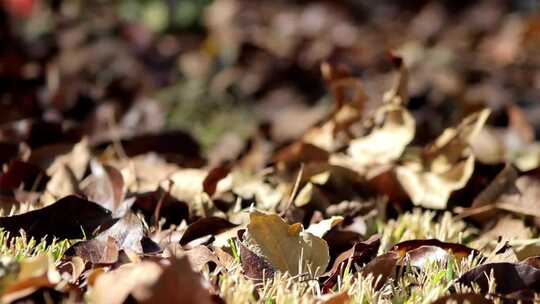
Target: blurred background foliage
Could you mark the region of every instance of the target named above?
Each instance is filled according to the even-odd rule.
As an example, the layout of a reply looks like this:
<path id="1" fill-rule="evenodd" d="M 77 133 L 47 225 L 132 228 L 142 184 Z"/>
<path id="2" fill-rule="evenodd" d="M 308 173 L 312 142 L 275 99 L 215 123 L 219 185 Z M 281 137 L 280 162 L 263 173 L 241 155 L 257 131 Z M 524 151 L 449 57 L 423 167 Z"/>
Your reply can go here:
<path id="1" fill-rule="evenodd" d="M 0 62 L 0 96 L 5 111 L 23 102 L 26 106 L 3 118 L 2 123 L 29 116 L 43 116 L 86 121 L 96 113 L 111 112 L 112 121 L 122 127 L 149 131 L 165 127 L 179 127 L 191 130 L 206 147 L 215 146 L 225 135 L 246 138 L 262 122 L 271 122 L 276 140 L 286 142 L 320 119 L 331 104 L 319 71 L 320 64 L 326 61 L 347 66 L 364 81 L 363 85 L 372 105 L 379 102 L 381 94 L 388 86 L 391 66 L 387 56 L 389 50 L 402 55 L 410 69 L 410 107 L 422 128 L 421 138 L 429 138 L 471 111 L 485 105 L 495 109 L 492 124 L 504 125 L 508 119 L 505 109 L 512 104 L 527 108 L 528 119 L 540 130 L 540 55 L 540 4 L 534 0 L 435 1 L 301 0 L 293 1 L 273 0 L 136 0 L 0 0 L 2 4 Z M 93 125 L 102 124 L 105 119 L 98 119 Z"/>

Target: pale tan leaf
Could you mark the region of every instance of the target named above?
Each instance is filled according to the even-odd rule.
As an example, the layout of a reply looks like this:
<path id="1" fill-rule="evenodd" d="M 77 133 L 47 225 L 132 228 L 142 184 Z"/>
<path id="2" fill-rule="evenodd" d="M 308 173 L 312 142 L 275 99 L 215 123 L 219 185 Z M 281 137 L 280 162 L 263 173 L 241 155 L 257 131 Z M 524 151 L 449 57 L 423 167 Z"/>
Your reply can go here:
<path id="1" fill-rule="evenodd" d="M 396 170 L 396 177 L 415 205 L 419 205 L 424 207 L 436 209 L 444 209 L 450 196 L 453 191 L 460 189 L 465 186 L 471 175 L 474 169 L 474 157 L 470 156 L 443 174 L 437 174 L 429 171 L 425 171 L 412 165 L 399 166 Z"/>
<path id="2" fill-rule="evenodd" d="M 329 231 L 334 227 L 342 222 L 344 218 L 341 216 L 332 216 L 331 218 L 327 219 L 325 219 L 317 223 L 313 224 L 310 225 L 305 231 L 310 233 L 316 236 L 321 238 Z"/>
<path id="3" fill-rule="evenodd" d="M 147 261 L 136 263 L 125 264 L 110 272 L 101 274 L 97 277 L 90 294 L 91 301 L 94 303 L 105 303 L 109 304 L 120 303 L 124 303 L 130 294 L 138 303 L 211 303 L 210 293 L 203 285 L 202 277 L 193 271 L 186 256 L 178 259 L 163 260 L 159 263 Z"/>
<path id="4" fill-rule="evenodd" d="M 294 199 L 294 205 L 298 207 L 301 207 L 307 205 L 311 200 L 313 192 L 313 188 L 314 186 L 312 183 L 308 182 L 302 188 L 298 193 Z"/>
<path id="5" fill-rule="evenodd" d="M 403 164 L 396 168 L 396 177 L 415 205 L 436 209 L 444 209 L 452 192 L 464 187 L 473 173 L 475 158 L 470 147 L 470 143 L 485 123 L 490 112 L 484 109 L 465 118 L 457 127 L 446 129 L 433 143 L 423 150 L 410 150 L 403 159 Z"/>
<path id="6" fill-rule="evenodd" d="M 365 166 L 370 165 L 386 164 L 399 158 L 408 144 L 412 141 L 415 133 L 415 121 L 411 114 L 404 108 L 400 106 L 391 104 L 385 105 L 378 109 L 374 116 L 375 125 L 366 136 L 354 139 L 350 143 L 347 152 L 356 164 Z"/>

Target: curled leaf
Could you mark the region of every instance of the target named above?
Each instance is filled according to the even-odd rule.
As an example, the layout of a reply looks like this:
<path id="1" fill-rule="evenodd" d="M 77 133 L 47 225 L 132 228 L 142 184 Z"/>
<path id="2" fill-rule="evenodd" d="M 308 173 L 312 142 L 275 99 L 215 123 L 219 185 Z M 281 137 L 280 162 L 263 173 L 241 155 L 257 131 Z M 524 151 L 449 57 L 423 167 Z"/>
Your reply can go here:
<path id="1" fill-rule="evenodd" d="M 407 146 L 413 139 L 415 132 L 415 123 L 414 119 L 408 110 L 398 105 L 389 104 L 383 106 L 377 110 L 372 118 L 373 122 L 373 126 L 365 136 L 351 140 L 347 152 L 356 164 L 363 166 L 383 164 L 387 164 L 399 158 Z"/>
<path id="2" fill-rule="evenodd" d="M 490 112 L 486 109 L 466 117 L 457 127 L 447 129 L 429 146 L 422 150 L 412 150 L 404 159 L 403 165 L 398 166 L 396 170 L 396 177 L 415 205 L 436 209 L 444 209 L 452 192 L 464 187 L 473 173 L 475 159 L 469 144 L 485 123 Z"/>
<path id="3" fill-rule="evenodd" d="M 458 283 L 470 286 L 473 283 L 477 284 L 480 288 L 481 291 L 485 293 L 489 291 L 489 286 L 488 279 L 492 274 L 496 284 L 494 292 L 501 294 L 508 294 L 522 290 L 531 290 L 536 292 L 540 292 L 540 270 L 532 266 L 522 263 L 488 263 L 476 267 L 463 274 L 457 281 Z"/>

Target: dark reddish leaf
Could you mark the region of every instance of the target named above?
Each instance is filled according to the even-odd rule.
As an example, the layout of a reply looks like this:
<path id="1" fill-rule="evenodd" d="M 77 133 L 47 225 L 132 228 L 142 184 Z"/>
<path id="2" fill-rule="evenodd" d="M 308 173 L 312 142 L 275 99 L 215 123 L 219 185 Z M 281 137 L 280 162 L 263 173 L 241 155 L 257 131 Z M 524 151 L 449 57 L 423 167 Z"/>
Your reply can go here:
<path id="1" fill-rule="evenodd" d="M 84 236 L 89 237 L 99 228 L 102 230 L 112 225 L 117 220 L 112 218 L 111 213 L 106 209 L 95 203 L 74 195 L 70 195 L 61 199 L 50 205 L 40 209 L 31 211 L 23 214 L 7 217 L 0 217 L 0 227 L 14 235 L 18 235 L 21 229 L 24 230 L 26 235 L 38 239 L 48 236 L 48 238 L 71 239 L 83 238 Z"/>
<path id="2" fill-rule="evenodd" d="M 18 143 L 10 142 L 0 142 L 0 168 L 4 163 L 8 163 L 11 160 L 16 159 L 19 153 L 19 145 Z"/>
<path id="3" fill-rule="evenodd" d="M 501 303 L 510 304 L 534 304 L 538 302 L 538 293 L 539 292 L 528 289 L 526 290 L 521 290 L 505 295 L 496 295 L 498 296 L 496 297 L 501 299 Z"/>
<path id="4" fill-rule="evenodd" d="M 139 135 L 126 139 L 121 140 L 120 143 L 127 156 L 130 157 L 151 152 L 162 154 L 168 161 L 187 166 L 198 167 L 205 163 L 201 155 L 201 148 L 197 141 L 189 134 L 180 130 L 169 130 L 160 133 Z M 100 147 L 108 146 L 110 143 L 100 144 Z"/>
<path id="5" fill-rule="evenodd" d="M 215 192 L 219 181 L 226 177 L 230 172 L 231 171 L 231 167 L 227 165 L 223 165 L 225 166 L 220 166 L 212 169 L 205 178 L 203 182 L 203 190 L 211 197 Z"/>
<path id="6" fill-rule="evenodd" d="M 216 217 L 209 217 L 205 218 L 202 218 L 189 225 L 187 229 L 184 233 L 180 241 L 181 246 L 185 245 L 191 241 L 204 236 L 209 235 L 214 235 L 222 232 L 231 228 L 235 227 L 236 225 L 224 219 Z"/>
<path id="7" fill-rule="evenodd" d="M 425 240 L 411 240 L 402 242 L 397 244 L 392 247 L 392 251 L 396 252 L 403 258 L 407 253 L 411 251 L 419 248 L 423 246 L 431 246 L 440 248 L 445 250 L 457 257 L 461 258 L 466 257 L 472 254 L 477 255 L 480 253 L 476 250 L 460 244 L 444 242 L 440 241 L 436 239 L 427 239 Z M 428 254 L 433 251 L 428 250 L 424 253 Z"/>
<path id="8" fill-rule="evenodd" d="M 39 288 L 30 294 L 25 294 L 19 295 L 15 294 L 13 297 L 5 298 L 3 303 L 48 303 L 46 302 L 55 303 L 60 303 L 64 301 L 68 301 L 75 298 L 82 298 L 82 292 L 77 292 L 76 290 L 72 290 L 70 296 L 70 292 L 66 292 L 55 290 L 54 286 L 48 286 Z"/>
<path id="9" fill-rule="evenodd" d="M 18 160 L 14 160 L 9 163 L 7 170 L 0 176 L 0 189 L 5 190 L 3 191 L 16 189 L 23 185 L 23 189 L 28 191 L 32 190 L 37 191 L 43 190 L 49 179 L 45 172 L 35 165 Z"/>
<path id="10" fill-rule="evenodd" d="M 523 263 L 536 268 L 539 269 L 540 269 L 540 256 L 531 256 L 522 261 L 522 263 Z"/>
<path id="11" fill-rule="evenodd" d="M 44 169 L 49 167 L 54 161 L 57 157 L 61 155 L 68 154 L 74 147 L 75 143 L 59 143 L 57 144 L 52 144 L 33 149 L 32 149 L 29 157 L 28 162 L 37 166 Z"/>
<path id="12" fill-rule="evenodd" d="M 253 252 L 240 242 L 237 243 L 240 249 L 240 255 L 242 268 L 244 275 L 251 279 L 256 280 L 263 280 L 263 278 L 273 278 L 275 270 L 269 261 L 259 256 Z"/>
<path id="13" fill-rule="evenodd" d="M 407 252 L 404 260 L 402 264 L 403 266 L 408 265 L 414 266 L 423 269 L 425 266 L 437 261 L 446 261 L 451 255 L 451 253 L 439 247 L 433 246 L 421 246 Z"/>
<path id="14" fill-rule="evenodd" d="M 80 141 L 81 137 L 81 130 L 72 127 L 70 128 L 65 127 L 62 123 L 54 121 L 48 121 L 29 119 L 16 121 L 4 126 L 0 130 L 0 138 L 18 142 L 24 142 L 29 145 L 32 149 L 51 144 L 66 142 L 74 143 Z"/>
<path id="15" fill-rule="evenodd" d="M 353 231 L 335 229 L 335 228 L 329 231 L 323 238 L 328 244 L 332 260 L 342 253 L 352 248 L 356 244 L 363 241 L 364 239 L 361 234 Z"/>
<path id="16" fill-rule="evenodd" d="M 389 202 L 390 202 L 396 207 L 401 209 L 403 204 L 410 201 L 409 197 L 400 184 L 396 177 L 395 170 L 389 169 L 373 177 L 367 181 L 370 188 L 375 192 L 388 197 Z"/>
<path id="17" fill-rule="evenodd" d="M 536 292 L 540 292 L 540 269 L 521 263 L 487 263 L 474 268 L 463 274 L 457 281 L 458 283 L 470 286 L 473 282 L 479 285 L 481 292 L 488 292 L 488 278 L 492 271 L 496 284 L 495 292 L 499 294 L 509 294 L 517 291 L 529 289 Z"/>
<path id="18" fill-rule="evenodd" d="M 154 215 L 159 202 L 161 201 L 160 217 L 165 219 L 164 227 L 166 228 L 172 224 L 180 224 L 182 220 L 189 218 L 189 208 L 186 203 L 176 199 L 160 187 L 155 191 L 135 195 L 135 201 L 132 208 L 136 210 L 140 210 L 144 215 L 146 219 L 149 223 Z"/>
<path id="19" fill-rule="evenodd" d="M 301 163 L 316 162 L 326 162 L 329 157 L 329 152 L 312 144 L 301 142 L 297 142 L 293 144 L 284 148 L 276 153 L 271 159 L 275 162 L 283 162 L 289 165 L 289 166 L 293 166 Z"/>
<path id="20" fill-rule="evenodd" d="M 323 284 L 323 290 L 326 292 L 330 291 L 336 283 L 339 277 L 349 262 L 352 264 L 351 270 L 357 269 L 354 265 L 360 267 L 372 260 L 376 256 L 380 243 L 380 237 L 376 234 L 366 241 L 357 243 L 350 249 L 344 252 L 338 256 L 329 272 L 330 276 Z"/>
<path id="21" fill-rule="evenodd" d="M 387 280 L 395 274 L 396 267 L 401 258 L 399 255 L 394 252 L 390 252 L 376 257 L 372 260 L 363 268 L 361 272 L 364 277 L 370 274 L 375 278 L 373 288 L 377 289 L 381 288 Z"/>

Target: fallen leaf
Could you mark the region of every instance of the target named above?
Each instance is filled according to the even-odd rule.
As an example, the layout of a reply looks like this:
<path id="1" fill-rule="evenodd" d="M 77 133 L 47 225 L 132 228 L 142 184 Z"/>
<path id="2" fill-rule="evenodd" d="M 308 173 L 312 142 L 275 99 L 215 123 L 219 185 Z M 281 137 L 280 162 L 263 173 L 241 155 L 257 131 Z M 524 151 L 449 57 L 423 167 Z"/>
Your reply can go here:
<path id="1" fill-rule="evenodd" d="M 253 280 L 257 280 L 261 281 L 267 278 L 272 278 L 276 270 L 268 260 L 258 255 L 249 249 L 239 241 L 238 246 L 240 250 L 241 263 L 243 272 L 245 276 Z"/>
<path id="2" fill-rule="evenodd" d="M 230 166 L 223 165 L 225 166 L 222 166 L 216 167 L 209 171 L 207 175 L 203 181 L 203 191 L 207 193 L 210 197 L 212 197 L 216 191 L 218 182 L 223 179 L 227 176 L 228 176 L 231 170 Z"/>
<path id="3" fill-rule="evenodd" d="M 109 304 L 124 303 L 129 297 L 133 297 L 139 303 L 212 303 L 210 293 L 203 285 L 203 278 L 192 270 L 187 257 L 177 259 L 165 260 L 161 263 L 145 261 L 137 264 L 127 264 L 107 273 L 100 274 L 96 279 L 91 292 L 91 300 L 95 303 L 105 303 Z"/>
<path id="4" fill-rule="evenodd" d="M 204 170 L 198 169 L 183 169 L 177 171 L 170 176 L 170 180 L 173 182 L 170 192 L 171 196 L 180 201 L 187 202 L 190 206 L 200 201 L 203 193 L 203 183 L 208 173 Z M 164 189 L 168 189 L 169 185 L 169 181 L 162 181 L 160 186 Z"/>
<path id="5" fill-rule="evenodd" d="M 329 231 L 334 227 L 342 222 L 344 218 L 340 216 L 332 216 L 331 218 L 327 219 L 325 219 L 317 223 L 313 224 L 312 224 L 304 231 L 310 233 L 320 238 L 323 238 L 325 234 Z"/>
<path id="6" fill-rule="evenodd" d="M 188 259 L 186 257 L 170 261 L 170 265 L 166 266 L 156 282 L 150 287 L 148 291 L 144 291 L 134 290 L 134 294 L 135 298 L 139 299 L 140 303 L 192 303 L 211 304 L 213 303 L 211 295 L 205 285 L 204 279 L 199 273 L 195 273 L 191 267 Z"/>
<path id="7" fill-rule="evenodd" d="M 124 201 L 125 195 L 125 187 L 122 175 L 116 168 L 106 165 L 102 165 L 95 161 L 91 161 L 91 167 L 92 175 L 85 180 L 85 185 L 82 190 L 85 195 L 91 200 L 98 203 L 112 212 L 114 217 L 122 217 L 128 210 L 130 206 Z"/>
<path id="8" fill-rule="evenodd" d="M 198 245 L 184 252 L 188 258 L 190 263 L 194 269 L 194 270 L 199 272 L 209 263 L 214 263 L 215 266 L 224 267 L 224 266 L 216 255 L 206 246 L 202 245 Z"/>
<path id="9" fill-rule="evenodd" d="M 502 170 L 485 190 L 481 192 L 473 202 L 471 208 L 463 210 L 465 216 L 471 213 L 472 218 L 482 222 L 493 218 L 496 214 L 502 210 L 517 214 L 527 215 L 539 218 L 540 214 L 537 210 L 537 198 L 540 193 L 540 179 L 533 175 L 525 174 L 518 177 L 518 171 L 512 167 L 507 167 Z"/>
<path id="10" fill-rule="evenodd" d="M 325 271 L 330 258 L 327 244 L 324 240 L 315 236 L 308 232 L 302 231 L 302 227 L 300 224 L 288 225 L 276 214 L 264 214 L 258 211 L 250 212 L 250 222 L 247 227 L 247 232 L 243 244 L 256 255 L 263 258 L 269 262 L 275 270 L 286 272 L 293 276 L 300 274 L 309 273 L 315 277 L 319 276 Z"/>
<path id="11" fill-rule="evenodd" d="M 387 281 L 390 278 L 395 274 L 396 267 L 401 258 L 399 255 L 394 252 L 390 252 L 383 254 L 376 257 L 372 260 L 363 268 L 361 272 L 364 277 L 372 275 L 374 279 L 373 284 L 373 288 L 377 290 L 381 288 Z"/>
<path id="12" fill-rule="evenodd" d="M 53 263 L 52 258 L 43 253 L 33 257 L 23 260 L 20 264 L 20 269 L 16 279 L 8 284 L 2 292 L 1 303 L 11 303 L 22 299 L 43 288 L 53 288 L 60 282 L 61 278 Z"/>
<path id="13" fill-rule="evenodd" d="M 329 276 L 323 283 L 323 289 L 326 293 L 331 290 L 337 282 L 340 275 L 342 275 L 346 266 L 350 263 L 351 267 L 350 268 L 352 272 L 361 267 L 362 267 L 373 259 L 377 254 L 380 244 L 380 237 L 376 234 L 366 241 L 357 243 L 350 249 L 340 254 L 336 259 L 332 267 L 328 272 Z"/>
<path id="14" fill-rule="evenodd" d="M 0 188 L 2 191 L 13 190 L 21 187 L 25 190 L 30 191 L 39 191 L 43 190 L 49 180 L 48 175 L 40 168 L 32 164 L 18 160 L 12 160 L 7 167 L 4 173 L 0 174 Z"/>
<path id="15" fill-rule="evenodd" d="M 106 241 L 96 240 L 81 241 L 68 248 L 64 254 L 64 258 L 73 258 L 77 257 L 82 259 L 84 261 L 94 264 L 114 264 L 118 259 L 118 255 L 119 249 L 116 244 L 115 240 L 110 237 Z"/>
<path id="16" fill-rule="evenodd" d="M 536 292 L 540 292 L 540 269 L 521 263 L 488 263 L 476 267 L 463 274 L 457 281 L 458 283 L 470 286 L 473 283 L 477 284 L 480 288 L 481 292 L 485 293 L 489 291 L 488 286 L 488 278 L 492 272 L 496 283 L 494 292 L 501 294 L 509 294 L 521 290 L 531 290 Z"/>
<path id="17" fill-rule="evenodd" d="M 165 219 L 164 228 L 168 227 L 172 224 L 179 225 L 183 220 L 187 220 L 189 217 L 189 208 L 187 204 L 174 198 L 166 191 L 161 187 L 154 191 L 137 194 L 135 197 L 135 201 L 133 204 L 132 209 L 143 213 L 147 222 L 150 222 L 155 219 L 156 212 L 156 208 L 160 207 L 159 214 L 160 218 Z"/>
<path id="18" fill-rule="evenodd" d="M 138 135 L 121 140 L 120 144 L 128 157 L 131 157 L 151 152 L 161 154 L 170 162 L 191 167 L 199 167 L 205 162 L 201 155 L 201 149 L 197 141 L 189 134 L 180 130 L 169 130 L 158 133 L 153 133 Z M 111 143 L 107 142 L 98 146 L 103 148 Z"/>
<path id="19" fill-rule="evenodd" d="M 302 163 L 317 162 L 326 162 L 329 157 L 329 153 L 325 150 L 314 145 L 309 143 L 297 142 L 277 152 L 272 158 L 273 162 L 284 163 L 290 168 L 293 168 L 297 166 Z"/>
<path id="20" fill-rule="evenodd" d="M 46 207 L 21 214 L 7 217 L 0 217 L 0 226 L 6 231 L 10 232 L 12 236 L 19 234 L 22 228 L 27 236 L 39 240 L 46 236 L 50 239 L 54 238 L 63 239 L 79 239 L 85 236 L 91 236 L 98 228 L 102 230 L 107 228 L 114 224 L 116 220 L 112 218 L 111 213 L 107 210 L 97 204 L 79 197 L 74 195 L 65 197 Z"/>
<path id="21" fill-rule="evenodd" d="M 397 244 L 393 246 L 391 250 L 397 253 L 402 257 L 404 257 L 409 254 L 413 251 L 417 250 L 422 247 L 434 247 L 439 248 L 447 252 L 452 254 L 455 258 L 465 258 L 471 255 L 479 255 L 478 251 L 461 244 L 455 243 L 443 242 L 436 239 L 428 239 L 424 240 L 414 240 L 404 241 Z M 426 255 L 434 254 L 437 255 L 438 250 L 428 250 L 420 252 L 416 252 L 413 256 L 417 259 L 422 259 L 427 258 Z"/>
<path id="22" fill-rule="evenodd" d="M 110 272 L 98 274 L 93 284 L 90 296 L 92 302 L 96 303 L 119 304 L 125 301 L 133 290 L 147 287 L 154 283 L 158 279 L 162 272 L 162 269 L 158 263 L 144 261 L 138 264 L 125 264 Z"/>
<path id="23" fill-rule="evenodd" d="M 133 213 L 129 212 L 121 218 L 109 228 L 103 231 L 96 236 L 96 239 L 107 243 L 111 237 L 120 249 L 127 249 L 140 254 L 144 253 L 142 242 L 145 235 L 144 232 L 144 228 L 141 220 Z"/>
<path id="24" fill-rule="evenodd" d="M 500 196 L 509 191 L 513 186 L 520 173 L 511 165 L 507 165 L 499 172 L 487 187 L 483 190 L 478 195 L 471 204 L 471 208 L 475 209 L 494 204 L 496 203 Z M 495 210 L 488 210 L 489 212 L 484 213 L 473 216 L 473 219 L 483 222 L 487 221 L 495 215 Z"/>
<path id="25" fill-rule="evenodd" d="M 216 217 L 205 217 L 207 218 L 202 218 L 189 225 L 187 229 L 182 236 L 180 243 L 181 245 L 185 245 L 194 240 L 201 237 L 208 235 L 215 235 L 232 228 L 237 226 L 224 219 Z"/>
<path id="26" fill-rule="evenodd" d="M 347 152 L 357 166 L 371 166 L 388 164 L 400 157 L 407 145 L 411 142 L 414 137 L 415 131 L 415 122 L 411 114 L 404 108 L 398 105 L 382 105 L 374 114 L 371 118 L 373 121 L 373 126 L 365 136 L 351 140 Z"/>
<path id="27" fill-rule="evenodd" d="M 396 177 L 415 205 L 436 209 L 444 209 L 452 192 L 464 187 L 474 171 L 474 156 L 470 148 L 469 143 L 483 126 L 489 115 L 490 111 L 486 109 L 466 117 L 457 127 L 446 129 L 433 143 L 423 150 L 411 150 L 409 154 L 405 154 L 403 164 L 396 168 Z"/>

